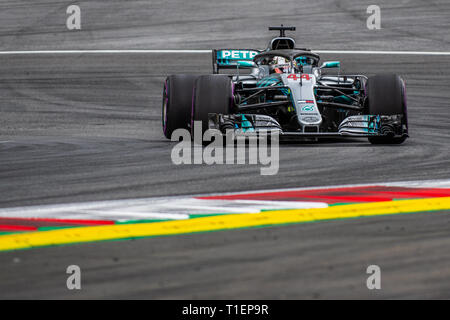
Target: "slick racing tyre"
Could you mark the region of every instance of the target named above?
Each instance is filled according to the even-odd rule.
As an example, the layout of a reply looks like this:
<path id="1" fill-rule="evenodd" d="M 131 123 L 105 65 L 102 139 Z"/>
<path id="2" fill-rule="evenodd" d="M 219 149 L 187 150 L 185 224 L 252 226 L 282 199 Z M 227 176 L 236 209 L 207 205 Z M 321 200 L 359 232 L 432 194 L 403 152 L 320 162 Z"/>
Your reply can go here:
<path id="1" fill-rule="evenodd" d="M 384 75 L 377 75 L 369 78 L 367 82 L 367 92 L 368 98 L 367 113 L 371 115 L 403 115 L 404 126 L 407 125 L 406 95 L 404 82 L 398 75 L 390 74 L 386 74 Z M 407 136 L 406 134 L 401 137 L 393 137 L 389 136 L 381 137 L 368 137 L 369 141 L 373 144 L 401 144 L 406 140 Z"/>
<path id="2" fill-rule="evenodd" d="M 208 113 L 226 114 L 230 113 L 232 107 L 233 85 L 229 76 L 223 75 L 206 75 L 198 77 L 195 83 L 194 90 L 192 120 L 191 126 L 192 134 L 193 136 L 194 125 L 194 121 L 202 121 L 202 135 L 208 128 Z"/>
<path id="3" fill-rule="evenodd" d="M 181 128 L 189 130 L 191 114 L 193 87 L 197 76 L 189 75 L 172 75 L 166 78 L 163 91 L 162 112 L 162 125 L 164 134 L 166 138 L 170 139 L 174 130 Z"/>

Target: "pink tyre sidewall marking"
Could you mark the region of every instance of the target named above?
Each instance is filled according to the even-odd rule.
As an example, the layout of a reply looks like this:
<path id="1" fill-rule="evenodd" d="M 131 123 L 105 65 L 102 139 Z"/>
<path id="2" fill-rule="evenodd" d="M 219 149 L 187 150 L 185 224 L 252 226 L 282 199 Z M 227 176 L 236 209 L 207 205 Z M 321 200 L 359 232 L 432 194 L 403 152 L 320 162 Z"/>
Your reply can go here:
<path id="1" fill-rule="evenodd" d="M 163 130 L 166 135 L 167 130 L 167 126 L 168 110 L 168 99 L 169 101 L 168 94 L 168 84 L 166 79 L 164 87 L 164 91 L 165 95 L 163 103 Z"/>

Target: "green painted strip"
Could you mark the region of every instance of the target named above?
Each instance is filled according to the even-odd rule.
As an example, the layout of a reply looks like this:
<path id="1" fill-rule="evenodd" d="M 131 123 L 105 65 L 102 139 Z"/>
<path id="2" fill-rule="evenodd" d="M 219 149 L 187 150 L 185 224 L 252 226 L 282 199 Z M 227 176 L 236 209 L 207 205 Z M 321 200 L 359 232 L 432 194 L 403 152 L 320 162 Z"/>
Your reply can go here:
<path id="1" fill-rule="evenodd" d="M 171 219 L 152 219 L 148 220 L 133 220 L 119 221 L 115 221 L 115 223 L 116 225 L 129 224 L 149 223 L 155 223 L 159 222 L 172 221 Z"/>
<path id="2" fill-rule="evenodd" d="M 0 232 L 0 235 L 7 235 L 11 234 L 24 233 L 20 231 L 15 231 L 17 232 Z"/>
<path id="3" fill-rule="evenodd" d="M 80 225 L 76 225 L 78 226 L 47 226 L 39 227 L 37 231 L 46 231 L 55 230 L 64 229 L 80 227 Z"/>
<path id="4" fill-rule="evenodd" d="M 208 217 L 213 216 L 226 215 L 224 214 L 229 215 L 234 213 L 212 213 L 210 214 L 191 214 L 189 215 L 190 219 L 195 218 L 193 219 L 197 218 Z M 237 214 L 239 214 L 238 212 Z"/>
<path id="5" fill-rule="evenodd" d="M 260 212 L 269 212 L 273 211 L 286 210 L 293 210 L 297 208 L 287 207 L 286 208 L 268 209 L 261 209 Z"/>

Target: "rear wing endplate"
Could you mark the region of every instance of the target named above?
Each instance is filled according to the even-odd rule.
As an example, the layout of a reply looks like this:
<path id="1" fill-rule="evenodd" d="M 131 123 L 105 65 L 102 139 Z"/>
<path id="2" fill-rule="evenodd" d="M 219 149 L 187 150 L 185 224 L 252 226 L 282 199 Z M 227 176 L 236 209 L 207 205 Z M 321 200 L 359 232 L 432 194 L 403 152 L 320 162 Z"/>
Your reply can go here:
<path id="1" fill-rule="evenodd" d="M 213 49 L 212 53 L 213 73 L 215 74 L 219 73 L 220 69 L 232 69 L 249 68 L 253 67 L 253 59 L 256 55 L 260 53 L 261 51 L 253 49 Z"/>

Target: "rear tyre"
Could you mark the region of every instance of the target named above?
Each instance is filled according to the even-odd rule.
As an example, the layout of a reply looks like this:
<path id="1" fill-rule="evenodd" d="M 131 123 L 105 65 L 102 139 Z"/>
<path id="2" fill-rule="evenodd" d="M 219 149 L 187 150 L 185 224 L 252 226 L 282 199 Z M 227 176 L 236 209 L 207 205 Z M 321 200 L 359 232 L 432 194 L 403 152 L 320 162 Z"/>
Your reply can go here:
<path id="1" fill-rule="evenodd" d="M 390 74 L 386 74 L 384 75 L 377 75 L 369 78 L 367 84 L 367 92 L 368 98 L 367 113 L 371 115 L 391 115 L 402 114 L 404 117 L 404 124 L 407 126 L 406 94 L 404 82 L 398 75 Z M 401 144 L 406 140 L 407 135 L 400 137 L 387 136 L 385 137 L 369 137 L 368 140 L 373 144 Z"/>
<path id="2" fill-rule="evenodd" d="M 189 130 L 190 120 L 191 116 L 192 98 L 193 87 L 197 76 L 189 75 L 172 75 L 166 78 L 163 91 L 162 112 L 162 126 L 165 137 L 170 139 L 174 130 L 181 128 Z"/>
<path id="3" fill-rule="evenodd" d="M 233 86 L 230 76 L 214 74 L 213 75 L 199 76 L 195 83 L 191 125 L 192 137 L 193 135 L 194 125 L 194 121 L 202 121 L 202 135 L 208 128 L 208 113 L 229 114 L 232 108 Z"/>

